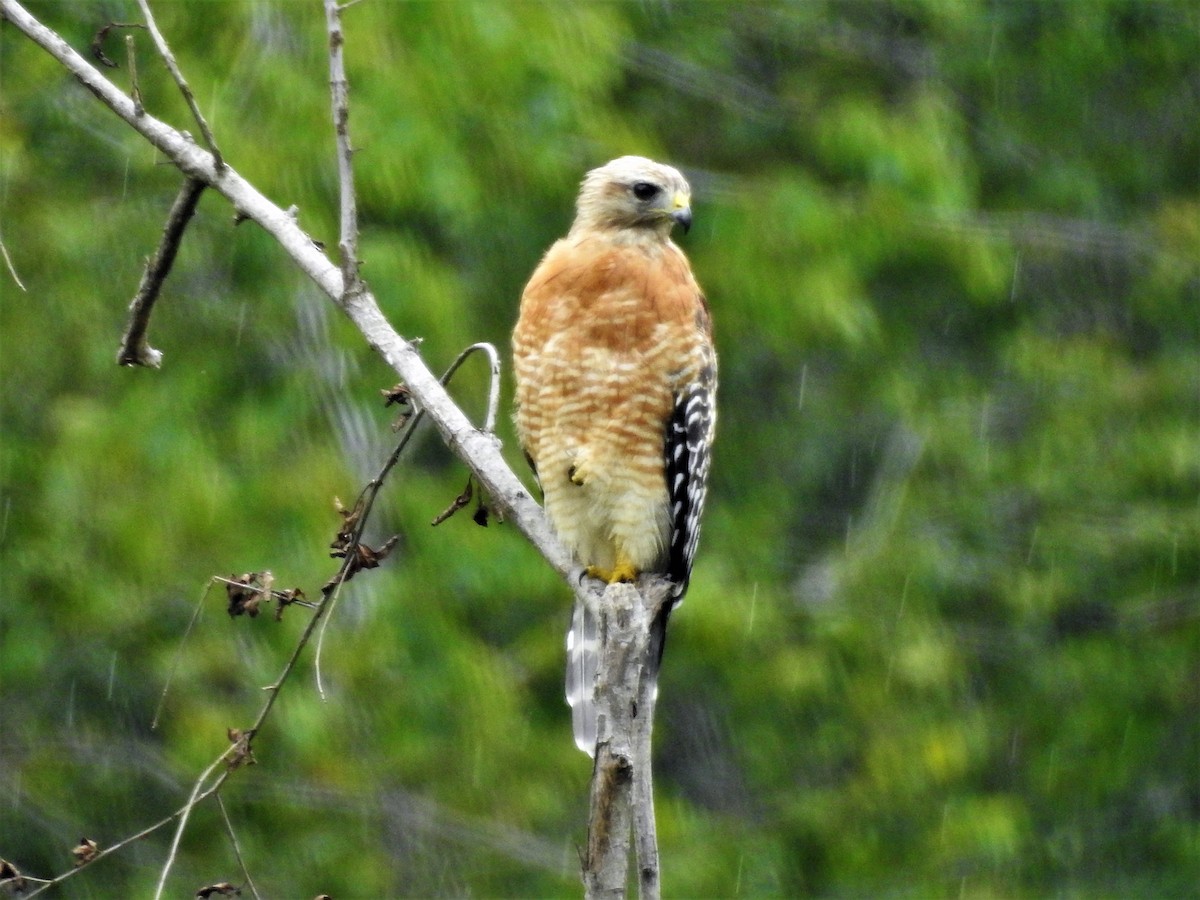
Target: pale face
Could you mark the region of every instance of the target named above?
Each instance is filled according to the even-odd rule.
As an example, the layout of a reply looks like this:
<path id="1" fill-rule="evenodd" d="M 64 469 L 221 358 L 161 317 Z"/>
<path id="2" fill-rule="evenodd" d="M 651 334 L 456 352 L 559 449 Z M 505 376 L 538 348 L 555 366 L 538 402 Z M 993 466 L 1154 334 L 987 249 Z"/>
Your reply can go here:
<path id="1" fill-rule="evenodd" d="M 674 224 L 681 224 L 685 230 L 691 225 L 690 187 L 680 172 L 674 168 L 642 157 L 626 155 L 588 173 L 582 184 L 578 202 L 575 229 L 647 229 L 654 234 L 666 236 Z"/>

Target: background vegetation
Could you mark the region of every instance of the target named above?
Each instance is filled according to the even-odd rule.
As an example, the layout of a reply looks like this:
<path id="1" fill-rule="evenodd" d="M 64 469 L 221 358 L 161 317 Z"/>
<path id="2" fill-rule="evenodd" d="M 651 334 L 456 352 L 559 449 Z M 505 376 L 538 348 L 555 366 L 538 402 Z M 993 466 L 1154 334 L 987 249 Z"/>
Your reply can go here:
<path id="1" fill-rule="evenodd" d="M 523 280 L 568 221 L 583 170 L 631 151 L 677 163 L 693 178 L 697 227 L 683 240 L 716 313 L 723 380 L 714 491 L 692 590 L 672 625 L 659 706 L 657 780 L 664 883 L 668 896 L 1196 896 L 1200 865 L 1200 11 L 1192 2 L 1128 2 L 449 3 L 356 4 L 346 18 L 366 276 L 402 334 L 419 337 L 435 371 L 476 339 L 506 346 Z M 0 272 L 0 810 L 0 854 L 33 875 L 62 871 L 80 834 L 108 845 L 177 807 L 230 728 L 247 725 L 302 625 L 302 614 L 229 620 L 215 592 L 181 652 L 182 635 L 208 577 L 265 569 L 312 594 L 331 573 L 332 497 L 351 498 L 388 451 L 390 414 L 378 401 L 392 376 L 267 238 L 206 195 L 153 324 L 165 368 L 133 372 L 112 364 L 126 309 L 178 185 L 177 174 L 12 27 L 0 26 L 0 228 L 25 292 Z M 510 526 L 428 522 L 462 488 L 464 469 L 429 435 L 386 490 L 374 536 L 403 536 L 384 568 L 357 579 L 337 610 L 324 646 L 325 703 L 307 683 L 291 686 L 256 745 L 258 762 L 224 792 L 251 874 L 269 896 L 575 895 L 590 766 L 572 745 L 561 686 L 568 593 Z M 318 2 L 158 2 L 155 9 L 229 161 L 329 247 L 336 243 L 336 194 L 323 19 Z M 214 808 L 193 816 L 171 884 L 178 896 L 240 873 Z M 67 883 L 65 896 L 146 895 L 166 854 L 162 832 Z M 107 21 L 136 21 L 135 4 L 115 2 L 30 4 L 80 50 Z M 146 108 L 186 128 L 187 112 L 142 34 L 135 34 Z M 481 408 L 484 382 L 469 372 L 456 388 L 468 410 Z M 157 731 L 149 726 L 176 653 L 180 669 Z"/>

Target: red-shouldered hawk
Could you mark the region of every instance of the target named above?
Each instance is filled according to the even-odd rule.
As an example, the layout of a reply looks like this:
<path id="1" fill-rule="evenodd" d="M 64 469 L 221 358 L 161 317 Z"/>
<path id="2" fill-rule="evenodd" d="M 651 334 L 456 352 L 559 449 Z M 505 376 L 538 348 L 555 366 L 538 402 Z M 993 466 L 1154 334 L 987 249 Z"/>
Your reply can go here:
<path id="1" fill-rule="evenodd" d="M 550 524 L 591 576 L 610 582 L 634 580 L 641 572 L 663 573 L 676 585 L 654 628 L 652 666 L 660 660 L 668 614 L 686 591 L 699 535 L 715 421 L 716 360 L 708 307 L 683 253 L 669 238 L 675 223 L 687 230 L 691 225 L 690 187 L 676 168 L 628 155 L 589 172 L 582 182 L 575 220 L 567 236 L 551 246 L 525 288 L 513 339 L 519 440 L 539 479 Z M 572 707 L 576 744 L 591 755 L 595 751 L 596 725 L 592 702 L 598 639 L 594 619 L 577 605 L 568 640 L 567 698 Z"/>

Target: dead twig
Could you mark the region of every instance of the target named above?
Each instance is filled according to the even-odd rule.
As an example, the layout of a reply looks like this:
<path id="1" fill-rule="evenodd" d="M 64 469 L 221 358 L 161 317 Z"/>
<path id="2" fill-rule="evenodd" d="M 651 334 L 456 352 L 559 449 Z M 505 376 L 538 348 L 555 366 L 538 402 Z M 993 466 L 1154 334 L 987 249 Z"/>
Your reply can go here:
<path id="1" fill-rule="evenodd" d="M 336 140 L 340 194 L 340 226 L 339 251 L 344 293 L 342 299 L 343 304 L 350 302 L 362 292 L 364 285 L 361 279 L 357 254 L 358 233 L 356 199 L 352 160 L 353 154 L 349 134 L 349 88 L 345 71 L 343 54 L 344 36 L 341 25 L 341 7 L 333 0 L 325 0 L 324 6 L 329 37 L 329 54 L 331 101 Z"/>
<path id="2" fill-rule="evenodd" d="M 203 182 L 188 177 L 184 182 L 170 210 L 161 240 L 154 254 L 148 261 L 138 290 L 129 307 L 130 318 L 117 353 L 117 364 L 124 366 L 141 366 L 157 368 L 161 365 L 162 353 L 149 345 L 146 335 L 153 306 L 172 267 L 186 226 L 193 216 L 205 186 Z"/>
<path id="3" fill-rule="evenodd" d="M 431 525 L 436 526 L 441 524 L 455 514 L 456 512 L 469 504 L 474 494 L 473 479 L 469 476 L 464 490 L 451 502 L 452 503 L 432 520 Z"/>
<path id="4" fill-rule="evenodd" d="M 220 793 L 216 793 L 215 799 L 221 814 L 224 826 L 233 848 L 234 853 L 242 872 L 246 885 L 256 900 L 261 900 L 261 896 L 257 890 L 245 862 L 231 821 Z"/>
<path id="5" fill-rule="evenodd" d="M 498 412 L 500 396 L 501 364 L 497 350 L 491 343 L 479 342 L 468 347 L 461 352 L 442 377 L 441 384 L 446 385 L 461 365 L 473 354 L 481 352 L 488 356 L 490 369 L 489 400 L 482 431 L 488 434 L 494 434 L 496 418 Z"/>
<path id="6" fill-rule="evenodd" d="M 130 75 L 130 96 L 134 103 L 135 115 L 139 116 L 143 115 L 145 111 L 137 75 L 135 42 L 132 35 L 126 34 L 125 41 L 128 67 Z"/>
<path id="7" fill-rule="evenodd" d="M 194 782 L 192 791 L 187 802 L 180 810 L 177 815 L 178 820 L 166 860 L 161 871 L 154 895 L 155 900 L 161 900 L 167 879 L 175 861 L 184 832 L 192 810 L 203 800 L 217 792 L 234 770 L 227 764 L 210 786 L 204 787 L 205 782 L 219 768 L 227 762 L 228 750 L 206 768 Z"/>
<path id="8" fill-rule="evenodd" d="M 200 130 L 206 145 L 212 154 L 215 174 L 220 175 L 225 165 L 212 133 L 197 104 L 193 94 L 182 73 L 169 46 L 159 30 L 147 0 L 138 0 L 138 4 L 146 20 L 146 26 L 159 53 L 181 92 Z"/>
<path id="9" fill-rule="evenodd" d="M 104 53 L 103 44 L 112 29 L 146 29 L 146 25 L 139 23 L 130 23 L 110 22 L 99 29 L 94 36 L 90 46 L 93 57 L 104 66 L 110 68 L 118 68 L 118 64 Z"/>

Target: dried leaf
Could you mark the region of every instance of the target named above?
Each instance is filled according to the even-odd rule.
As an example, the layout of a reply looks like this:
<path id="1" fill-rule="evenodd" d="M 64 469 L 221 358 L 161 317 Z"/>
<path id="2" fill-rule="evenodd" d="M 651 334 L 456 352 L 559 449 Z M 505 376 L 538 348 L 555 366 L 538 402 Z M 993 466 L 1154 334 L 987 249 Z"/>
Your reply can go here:
<path id="1" fill-rule="evenodd" d="M 303 591 L 299 588 L 294 588 L 287 591 L 275 592 L 274 596 L 276 603 L 276 612 L 275 617 L 276 621 L 281 621 L 285 607 L 297 602 L 302 602 L 305 598 Z"/>
<path id="2" fill-rule="evenodd" d="M 407 405 L 411 405 L 411 393 L 405 384 L 399 383 L 392 388 L 382 390 L 381 393 L 385 399 L 385 407 L 396 404 Z"/>
<path id="3" fill-rule="evenodd" d="M 244 731 L 234 728 L 230 728 L 226 731 L 230 741 L 234 746 L 225 754 L 225 760 L 228 768 L 232 770 L 249 765 L 254 765 L 258 762 L 253 755 L 251 744 L 254 734 L 252 730 Z"/>
<path id="4" fill-rule="evenodd" d="M 365 503 L 364 498 L 360 496 L 353 509 L 347 509 L 335 495 L 334 502 L 335 509 L 342 518 L 341 527 L 334 540 L 330 545 L 333 557 L 345 556 L 345 551 L 353 542 L 361 518 L 365 509 Z"/>
<path id="5" fill-rule="evenodd" d="M 347 508 L 340 499 L 336 495 L 333 499 L 335 509 L 339 515 L 343 518 L 343 527 L 347 529 L 351 529 L 356 526 L 359 518 L 362 512 L 362 504 L 360 499 L 352 510 Z"/>
<path id="6" fill-rule="evenodd" d="M 229 739 L 234 745 L 226 751 L 226 765 L 231 769 L 239 769 L 243 766 L 257 766 L 258 762 L 254 756 L 254 752 L 251 748 L 250 743 L 255 734 L 250 731 L 240 731 L 236 728 L 229 728 Z"/>
<path id="7" fill-rule="evenodd" d="M 264 573 L 246 573 L 239 577 L 231 575 L 226 584 L 228 600 L 228 613 L 232 618 L 245 614 L 252 618 L 258 616 L 259 606 L 269 590 L 268 586 L 273 580 L 273 576 L 269 571 Z"/>
<path id="8" fill-rule="evenodd" d="M 359 571 L 376 568 L 387 557 L 399 541 L 399 535 L 394 535 L 376 550 L 361 542 L 355 545 L 349 562 L 321 587 L 323 596 L 328 596 L 338 585 L 350 581 Z M 331 557 L 344 558 L 348 556 L 347 550 L 334 548 L 331 552 Z"/>
<path id="9" fill-rule="evenodd" d="M 380 391 L 385 399 L 385 407 L 396 405 L 403 407 L 399 412 L 397 417 L 392 424 L 393 431 L 399 431 L 407 424 L 415 411 L 410 390 L 402 382 L 389 389 Z"/>
<path id="10" fill-rule="evenodd" d="M 241 896 L 241 888 L 228 882 L 220 882 L 203 887 L 196 891 L 195 897 L 203 899 L 215 896 Z"/>
<path id="11" fill-rule="evenodd" d="M 99 854 L 99 848 L 97 842 L 88 838 L 84 837 L 80 839 L 80 843 L 71 850 L 72 854 L 75 860 L 75 866 L 80 867 L 92 861 Z"/>

